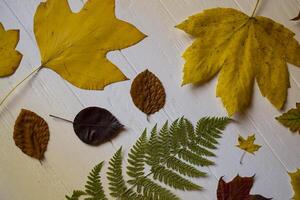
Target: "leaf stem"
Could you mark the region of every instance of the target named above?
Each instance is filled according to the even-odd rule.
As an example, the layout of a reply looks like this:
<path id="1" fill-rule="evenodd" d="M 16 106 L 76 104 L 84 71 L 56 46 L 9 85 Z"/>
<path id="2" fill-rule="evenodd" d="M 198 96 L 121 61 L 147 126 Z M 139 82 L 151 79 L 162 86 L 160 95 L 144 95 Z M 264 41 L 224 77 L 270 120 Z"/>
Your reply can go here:
<path id="1" fill-rule="evenodd" d="M 49 116 L 54 118 L 62 120 L 73 124 L 73 121 L 63 118 L 50 114 Z"/>
<path id="2" fill-rule="evenodd" d="M 244 164 L 243 163 L 243 160 L 246 154 L 246 151 L 244 151 L 240 159 L 240 165 Z"/>
<path id="3" fill-rule="evenodd" d="M 0 108 L 2 105 L 11 94 L 25 81 L 29 78 L 34 74 L 38 72 L 42 67 L 43 66 L 40 66 L 38 67 L 31 72 L 23 79 L 10 90 L 5 97 L 1 100 L 0 104 Z"/>
<path id="4" fill-rule="evenodd" d="M 257 0 L 255 7 L 251 15 L 251 18 L 254 17 L 256 11 L 260 2 L 260 0 Z"/>

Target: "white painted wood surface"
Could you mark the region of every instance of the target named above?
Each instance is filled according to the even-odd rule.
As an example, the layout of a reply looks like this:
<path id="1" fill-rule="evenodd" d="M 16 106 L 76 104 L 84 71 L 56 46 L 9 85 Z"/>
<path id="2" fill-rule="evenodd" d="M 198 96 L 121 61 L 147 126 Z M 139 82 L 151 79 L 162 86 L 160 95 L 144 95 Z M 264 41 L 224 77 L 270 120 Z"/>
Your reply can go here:
<path id="1" fill-rule="evenodd" d="M 130 48 L 109 53 L 108 58 L 120 68 L 131 80 L 140 72 L 148 68 L 158 76 L 164 84 L 167 94 L 166 108 L 151 116 L 149 123 L 144 115 L 132 103 L 129 92 L 131 81 L 120 82 L 109 86 L 103 91 L 86 91 L 76 88 L 65 81 L 52 71 L 43 69 L 34 77 L 21 86 L 7 101 L 0 111 L 0 200 L 55 200 L 64 199 L 64 194 L 70 194 L 73 189 L 79 189 L 83 187 L 88 173 L 93 166 L 103 160 L 107 162 L 116 150 L 122 145 L 126 153 L 145 127 L 151 128 L 156 122 L 160 125 L 166 120 L 173 120 L 183 115 L 190 119 L 194 122 L 202 116 L 225 116 L 226 114 L 220 100 L 215 97 L 215 91 L 216 79 L 205 85 L 198 87 L 189 86 L 180 87 L 183 63 L 181 56 L 183 52 L 191 43 L 193 39 L 173 27 L 189 16 L 207 8 L 220 7 L 232 7 L 250 14 L 255 0 L 116 0 L 116 14 L 118 18 L 125 20 L 135 25 L 148 36 L 145 40 Z M 251 193 L 256 193 L 279 200 L 289 200 L 293 195 L 287 171 L 293 171 L 300 167 L 300 136 L 292 133 L 278 123 L 274 117 L 280 114 L 266 99 L 261 96 L 256 85 L 252 105 L 245 115 L 234 117 L 237 121 L 229 126 L 226 130 L 219 149 L 217 153 L 216 166 L 204 169 L 211 176 L 207 178 L 195 180 L 206 189 L 199 192 L 188 192 L 174 191 L 183 199 L 191 200 L 196 199 L 209 200 L 216 199 L 216 188 L 219 177 L 224 176 L 225 180 L 230 180 L 237 174 L 248 176 L 256 175 L 256 180 Z M 24 56 L 19 68 L 13 76 L 0 79 L 0 97 L 4 96 L 14 85 L 34 68 L 40 65 L 38 50 L 33 33 L 33 15 L 40 0 L 0 0 L 0 20 L 6 29 L 20 29 L 21 37 L 17 48 Z M 91 147 L 84 144 L 76 137 L 70 124 L 50 118 L 48 114 L 55 114 L 72 120 L 79 111 L 88 106 L 100 106 L 109 110 L 126 126 L 126 130 L 111 142 L 97 147 Z M 45 160 L 42 165 L 37 161 L 23 154 L 14 144 L 12 136 L 14 122 L 19 113 L 21 108 L 27 108 L 41 115 L 49 124 L 51 135 Z M 300 0 L 263 0 L 257 14 L 269 17 L 285 25 L 296 33 L 296 38 L 300 41 L 300 23 L 288 21 L 298 13 L 300 6 Z M 239 159 L 242 153 L 236 146 L 238 133 L 245 137 L 252 133 L 257 133 L 257 143 L 263 146 L 255 156 L 246 155 L 243 166 L 239 164 Z M 290 65 L 291 87 L 288 92 L 288 99 L 285 110 L 295 106 L 300 99 L 300 69 Z M 74 12 L 79 11 L 84 2 L 80 0 L 70 0 L 69 2 Z M 107 165 L 105 167 L 101 174 L 105 173 Z M 105 189 L 108 181 L 104 181 Z"/>

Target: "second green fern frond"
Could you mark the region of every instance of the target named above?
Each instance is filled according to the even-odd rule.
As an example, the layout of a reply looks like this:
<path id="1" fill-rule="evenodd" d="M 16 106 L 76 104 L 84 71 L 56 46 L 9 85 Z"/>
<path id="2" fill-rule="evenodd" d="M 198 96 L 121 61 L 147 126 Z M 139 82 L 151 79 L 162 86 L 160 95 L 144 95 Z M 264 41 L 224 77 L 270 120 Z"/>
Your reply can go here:
<path id="1" fill-rule="evenodd" d="M 215 163 L 208 158 L 216 156 L 212 151 L 217 148 L 219 138 L 221 137 L 222 131 L 231 120 L 228 118 L 206 117 L 199 120 L 195 128 L 190 121 L 183 117 L 176 120 L 169 126 L 167 121 L 159 131 L 155 125 L 152 130 L 148 139 L 146 129 L 133 146 L 128 154 L 126 172 L 130 180 L 126 180 L 123 175 L 122 158 L 122 150 L 121 148 L 114 154 L 109 163 L 107 175 L 109 186 L 110 195 L 118 200 L 179 200 L 178 197 L 165 187 L 166 185 L 176 189 L 185 190 L 202 190 L 201 186 L 189 180 L 189 177 L 198 178 L 208 176 L 205 172 L 199 170 L 198 166 L 210 166 Z M 79 200 L 80 197 L 88 197 L 84 200 L 106 200 L 102 186 L 99 173 L 104 163 L 100 163 L 91 171 L 84 191 L 74 191 L 71 197 L 65 196 L 69 200 Z"/>
<path id="2" fill-rule="evenodd" d="M 85 197 L 85 200 L 107 200 L 107 199 L 105 195 L 101 181 L 100 172 L 102 168 L 104 163 L 102 162 L 98 164 L 93 168 L 88 177 L 88 180 L 85 186 L 85 191 L 77 190 L 73 191 L 73 193 L 71 197 L 67 196 L 65 197 L 69 200 L 79 200 L 80 197 L 83 196 Z"/>

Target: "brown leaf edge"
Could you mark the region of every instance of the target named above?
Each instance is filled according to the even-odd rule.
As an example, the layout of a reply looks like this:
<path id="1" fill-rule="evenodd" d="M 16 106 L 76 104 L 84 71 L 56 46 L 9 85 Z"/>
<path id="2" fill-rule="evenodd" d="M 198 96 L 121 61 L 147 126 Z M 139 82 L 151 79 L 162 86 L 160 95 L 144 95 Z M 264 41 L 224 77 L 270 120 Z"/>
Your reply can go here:
<path id="1" fill-rule="evenodd" d="M 260 195 L 250 195 L 250 196 L 249 200 L 270 200 L 273 198 L 266 198 Z"/>
<path id="2" fill-rule="evenodd" d="M 136 76 L 132 83 L 130 93 L 133 101 L 136 107 L 140 109 L 143 112 L 148 115 L 150 115 L 158 111 L 165 106 L 166 96 L 165 90 L 161 82 L 153 73 L 148 70 L 145 70 Z"/>
<path id="3" fill-rule="evenodd" d="M 13 138 L 17 147 L 19 147 L 22 151 L 24 153 L 30 156 L 39 160 L 43 160 L 45 151 L 46 151 L 49 139 L 49 130 L 48 125 L 45 120 L 33 112 L 25 109 L 22 109 L 15 123 L 13 135 Z"/>
<path id="4" fill-rule="evenodd" d="M 298 16 L 294 17 L 296 18 L 291 19 L 292 21 L 296 21 L 300 20 L 300 13 L 299 11 Z"/>

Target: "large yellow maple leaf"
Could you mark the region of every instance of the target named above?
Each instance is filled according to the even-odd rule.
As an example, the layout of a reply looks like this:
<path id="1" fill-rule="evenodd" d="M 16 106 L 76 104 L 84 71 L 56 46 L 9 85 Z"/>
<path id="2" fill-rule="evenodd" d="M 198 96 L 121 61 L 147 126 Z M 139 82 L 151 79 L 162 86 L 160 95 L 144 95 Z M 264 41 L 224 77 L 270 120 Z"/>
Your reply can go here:
<path id="1" fill-rule="evenodd" d="M 217 96 L 220 97 L 229 115 L 233 115 L 234 113 L 244 111 L 250 104 L 255 78 L 257 82 L 261 92 L 276 108 L 281 109 L 286 101 L 287 95 L 287 90 L 290 85 L 289 80 L 289 75 L 287 67 L 287 62 L 295 65 L 300 66 L 300 48 L 299 44 L 294 38 L 295 34 L 283 26 L 268 18 L 260 16 L 256 17 L 251 17 L 237 10 L 229 8 L 214 8 L 192 16 L 176 27 L 183 30 L 196 38 L 194 42 L 185 52 L 183 56 L 186 61 L 184 68 L 183 85 L 191 83 L 202 84 L 210 80 L 219 72 L 218 82 L 216 92 Z"/>
<path id="2" fill-rule="evenodd" d="M 0 24 L 0 77 L 5 77 L 13 74 L 18 67 L 22 58 L 22 54 L 14 49 L 17 45 L 19 40 L 19 30 L 8 30 L 6 31 L 1 23 Z"/>
<path id="3" fill-rule="evenodd" d="M 73 13 L 70 9 L 67 0 L 48 0 L 48 1 L 40 3 L 34 17 L 34 31 L 41 55 L 41 66 L 52 69 L 65 79 L 77 87 L 85 89 L 102 89 L 108 84 L 128 79 L 113 63 L 111 63 L 106 57 L 107 52 L 120 49 L 126 48 L 138 42 L 146 36 L 138 30 L 132 25 L 116 18 L 115 13 L 115 0 L 88 0 L 79 13 Z"/>

